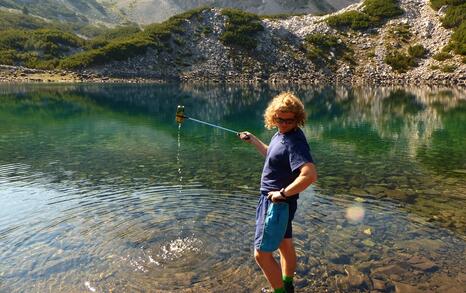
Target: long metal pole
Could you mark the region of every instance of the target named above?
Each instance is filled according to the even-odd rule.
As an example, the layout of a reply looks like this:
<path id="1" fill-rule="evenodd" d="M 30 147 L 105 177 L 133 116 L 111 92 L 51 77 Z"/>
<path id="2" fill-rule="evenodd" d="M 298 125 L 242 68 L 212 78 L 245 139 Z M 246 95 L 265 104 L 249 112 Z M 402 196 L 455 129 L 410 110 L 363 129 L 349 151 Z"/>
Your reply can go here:
<path id="1" fill-rule="evenodd" d="M 195 121 L 196 122 L 211 126 L 217 128 L 234 133 L 237 135 L 239 135 L 239 132 L 223 127 L 206 122 L 193 118 L 185 116 L 182 118 L 184 118 Z"/>

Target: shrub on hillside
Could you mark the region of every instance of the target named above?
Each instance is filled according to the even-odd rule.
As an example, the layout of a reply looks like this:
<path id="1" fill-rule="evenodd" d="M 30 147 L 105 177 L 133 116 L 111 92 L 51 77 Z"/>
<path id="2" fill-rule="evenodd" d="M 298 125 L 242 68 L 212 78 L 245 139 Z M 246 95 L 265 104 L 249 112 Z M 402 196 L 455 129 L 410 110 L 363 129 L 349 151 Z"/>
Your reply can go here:
<path id="1" fill-rule="evenodd" d="M 410 30 L 410 26 L 407 24 L 394 24 L 396 25 L 391 25 L 388 29 L 388 31 L 384 38 L 385 42 L 386 42 L 386 46 L 388 49 L 393 48 L 398 48 L 407 47 L 405 46 L 411 44 L 412 40 L 412 34 Z"/>
<path id="2" fill-rule="evenodd" d="M 388 19 L 398 16 L 403 14 L 403 10 L 399 6 L 398 1 L 394 0 L 364 0 L 364 12 L 370 16 L 375 17 L 381 20 Z"/>
<path id="3" fill-rule="evenodd" d="M 452 58 L 452 55 L 449 54 L 444 52 L 440 52 L 432 56 L 432 58 L 438 61 L 442 61 Z"/>
<path id="4" fill-rule="evenodd" d="M 450 42 L 451 47 L 453 48 L 456 53 L 462 55 L 466 55 L 466 21 L 463 21 L 463 22 L 454 32 L 451 37 Z"/>
<path id="5" fill-rule="evenodd" d="M 442 23 L 444 27 L 448 28 L 452 28 L 454 31 L 447 46 L 445 46 L 442 50 L 445 54 L 451 51 L 461 55 L 466 55 L 466 4 L 464 0 L 431 0 L 431 6 L 436 10 L 445 5 L 449 5 L 448 6 L 445 13 L 445 17 L 442 18 Z M 436 56 L 442 58 L 446 56 Z"/>
<path id="6" fill-rule="evenodd" d="M 343 46 L 341 41 L 337 36 L 324 34 L 320 33 L 316 33 L 314 34 L 310 34 L 305 37 L 305 41 L 323 50 L 330 50 L 336 48 L 342 48 Z"/>
<path id="7" fill-rule="evenodd" d="M 422 45 L 418 44 L 417 45 L 411 46 L 408 48 L 408 52 L 411 57 L 418 58 L 422 58 L 425 56 L 426 52 L 425 48 Z"/>
<path id="8" fill-rule="evenodd" d="M 208 26 L 203 26 L 201 30 L 201 33 L 206 36 L 211 34 L 212 33 L 212 29 Z"/>
<path id="9" fill-rule="evenodd" d="M 417 64 L 413 58 L 399 51 L 395 51 L 388 54 L 387 55 L 384 60 L 386 64 L 390 65 L 392 68 L 398 72 L 405 72 L 412 68 L 413 67 L 417 66 Z"/>
<path id="10" fill-rule="evenodd" d="M 430 0 L 430 4 L 433 9 L 436 10 L 440 9 L 442 6 L 447 5 L 453 5 L 455 6 L 464 3 L 464 0 Z"/>
<path id="11" fill-rule="evenodd" d="M 376 25 L 376 24 L 372 18 L 366 14 L 356 11 L 348 11 L 341 14 L 331 16 L 326 19 L 326 21 L 330 26 L 338 28 L 350 28 L 354 30 L 363 30 Z"/>
<path id="12" fill-rule="evenodd" d="M 403 42 L 409 42 L 412 36 L 412 34 L 410 30 L 410 26 L 407 24 L 397 24 L 390 28 L 389 33 L 392 36 L 396 39 Z"/>
<path id="13" fill-rule="evenodd" d="M 113 42 L 103 48 L 105 53 L 105 56 L 108 61 L 115 60 L 124 60 L 128 59 L 128 57 L 137 55 L 145 53 L 148 46 L 152 44 L 149 40 L 143 39 L 138 39 L 131 39 L 118 42 Z"/>
<path id="14" fill-rule="evenodd" d="M 440 70 L 445 73 L 451 73 L 453 72 L 458 68 L 454 65 L 445 65 L 441 67 Z"/>
<path id="15" fill-rule="evenodd" d="M 33 32 L 27 43 L 25 49 L 40 50 L 45 54 L 51 55 L 55 57 L 61 57 L 61 55 L 69 51 L 70 48 L 81 48 L 84 44 L 84 40 L 70 33 L 64 32 L 57 30 L 44 29 L 40 29 Z"/>
<path id="16" fill-rule="evenodd" d="M 93 50 L 81 52 L 60 60 L 58 67 L 64 69 L 80 69 L 88 67 L 95 64 L 101 64 L 105 62 L 105 56 L 104 52 L 100 49 L 95 49 Z"/>
<path id="17" fill-rule="evenodd" d="M 260 21 L 260 19 L 257 15 L 236 9 L 232 9 L 228 8 L 222 10 L 222 14 L 228 17 L 224 32 L 221 36 L 220 39 L 225 45 L 232 46 L 249 50 L 255 49 L 257 45 L 257 42 L 255 38 L 258 32 L 263 31 L 264 29 Z"/>
<path id="18" fill-rule="evenodd" d="M 304 46 L 307 52 L 307 56 L 315 62 L 322 63 L 328 63 L 326 62 L 335 63 L 331 55 L 333 54 L 335 58 L 343 58 L 351 61 L 351 57 L 347 55 L 353 51 L 345 45 L 343 41 L 336 36 L 318 33 L 314 34 L 310 34 L 306 36 L 304 42 Z"/>
<path id="19" fill-rule="evenodd" d="M 120 61 L 145 53 L 148 47 L 154 46 L 154 42 L 153 42 L 147 38 L 138 37 L 138 38 L 129 39 L 116 42 L 112 42 L 102 48 L 81 52 L 61 60 L 59 67 L 69 69 L 75 69 L 88 67 L 94 65 L 98 65 L 113 61 Z"/>
<path id="20" fill-rule="evenodd" d="M 135 34 L 141 32 L 140 28 L 137 26 L 120 26 L 110 29 L 108 29 L 90 40 L 88 42 L 86 46 L 89 48 L 97 48 L 102 47 L 106 45 L 113 40 L 127 37 Z"/>
<path id="21" fill-rule="evenodd" d="M 403 10 L 399 6 L 397 0 L 364 0 L 364 8 L 362 12 L 353 10 L 345 12 L 344 13 L 328 17 L 326 20 L 330 26 L 338 28 L 350 28 L 354 30 L 364 30 L 373 27 L 379 26 L 383 21 L 397 16 L 403 14 Z"/>
<path id="22" fill-rule="evenodd" d="M 466 19 L 466 3 L 456 6 L 449 6 L 446 11 L 445 15 L 446 16 L 441 19 L 442 23 L 445 28 L 455 28 L 460 26 Z"/>
<path id="23" fill-rule="evenodd" d="M 222 34 L 221 39 L 221 40 L 224 44 L 229 46 L 233 46 L 249 50 L 255 49 L 257 46 L 257 42 L 255 39 L 237 32 L 233 32 L 227 31 Z"/>

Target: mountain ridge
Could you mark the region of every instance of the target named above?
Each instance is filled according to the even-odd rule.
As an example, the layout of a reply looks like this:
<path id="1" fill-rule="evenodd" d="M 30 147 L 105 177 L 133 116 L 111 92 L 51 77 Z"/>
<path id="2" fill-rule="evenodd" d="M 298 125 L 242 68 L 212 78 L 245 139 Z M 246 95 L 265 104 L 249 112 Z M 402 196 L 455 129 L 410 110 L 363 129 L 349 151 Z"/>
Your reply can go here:
<path id="1" fill-rule="evenodd" d="M 169 21 L 144 27 L 144 31 L 126 32 L 114 41 L 99 43 L 94 47 L 57 61 L 61 68 L 69 68 L 78 73 L 82 78 L 100 76 L 128 79 L 241 82 L 333 82 L 356 83 L 372 82 L 381 83 L 449 83 L 465 85 L 466 68 L 462 25 L 454 30 L 443 26 L 441 20 L 445 18 L 445 9 L 435 10 L 424 0 L 409 0 L 393 1 L 388 14 L 376 17 L 380 9 L 373 10 L 370 5 L 380 0 L 367 0 L 326 16 L 305 15 L 289 17 L 261 19 L 256 15 L 230 9 L 207 8 L 195 10 L 173 17 Z M 350 20 L 358 19 L 356 27 Z"/>
<path id="2" fill-rule="evenodd" d="M 0 9 L 12 9 L 18 11 L 23 11 L 46 19 L 81 23 L 102 24 L 108 26 L 120 25 L 127 22 L 133 22 L 145 25 L 152 23 L 165 21 L 170 17 L 198 7 L 204 7 L 235 8 L 261 15 L 265 14 L 300 13 L 326 13 L 335 11 L 355 2 L 357 0 L 300 0 L 296 1 L 284 0 L 265 0 L 260 2 L 253 0 L 193 0 L 189 1 L 179 0 L 58 0 L 38 0 L 33 2 L 26 0 L 0 0 Z"/>
<path id="3" fill-rule="evenodd" d="M 20 0 L 0 0 L 0 7 L 4 10 L 13 10 L 40 17 L 44 19 L 75 23 L 99 23 L 107 25 L 114 24 L 121 22 L 122 20 L 119 15 L 115 14 L 105 6 L 95 0 L 40 0 L 36 1 Z"/>
<path id="4" fill-rule="evenodd" d="M 128 20 L 143 24 L 163 21 L 174 15 L 199 7 L 226 8 L 234 8 L 260 15 L 318 13 L 326 13 L 336 11 L 355 2 L 354 0 L 328 0 L 324 1 L 308 0 L 291 1 L 283 0 L 267 0 L 263 1 L 247 0 L 236 1 L 226 0 L 195 0 L 191 1 L 175 0 L 164 0 L 128 1 L 114 0 L 113 3 L 119 10 L 124 12 L 128 17 Z"/>

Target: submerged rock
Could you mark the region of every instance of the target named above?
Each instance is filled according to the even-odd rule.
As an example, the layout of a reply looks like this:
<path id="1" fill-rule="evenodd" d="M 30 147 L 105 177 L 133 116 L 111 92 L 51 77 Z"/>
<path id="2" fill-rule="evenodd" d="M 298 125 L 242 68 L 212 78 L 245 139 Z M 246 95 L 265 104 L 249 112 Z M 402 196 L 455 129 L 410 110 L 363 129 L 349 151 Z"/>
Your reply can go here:
<path id="1" fill-rule="evenodd" d="M 437 270 L 438 266 L 430 260 L 425 257 L 421 256 L 414 256 L 408 260 L 408 263 L 415 269 L 428 272 L 432 272 Z"/>
<path id="2" fill-rule="evenodd" d="M 345 268 L 346 275 L 348 276 L 338 278 L 337 281 L 337 285 L 344 290 L 357 289 L 365 289 L 369 288 L 369 278 L 365 275 L 352 266 L 349 266 Z"/>

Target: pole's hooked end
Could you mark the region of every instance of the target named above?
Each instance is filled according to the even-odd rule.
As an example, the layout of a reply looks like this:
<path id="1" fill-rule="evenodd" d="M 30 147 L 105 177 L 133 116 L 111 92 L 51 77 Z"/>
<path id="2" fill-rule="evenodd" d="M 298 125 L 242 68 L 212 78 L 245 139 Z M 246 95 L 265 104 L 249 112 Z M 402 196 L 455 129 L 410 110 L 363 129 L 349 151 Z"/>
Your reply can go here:
<path id="1" fill-rule="evenodd" d="M 180 105 L 177 106 L 176 115 L 176 122 L 179 124 L 181 124 L 184 120 L 186 117 L 184 115 L 184 106 Z"/>

